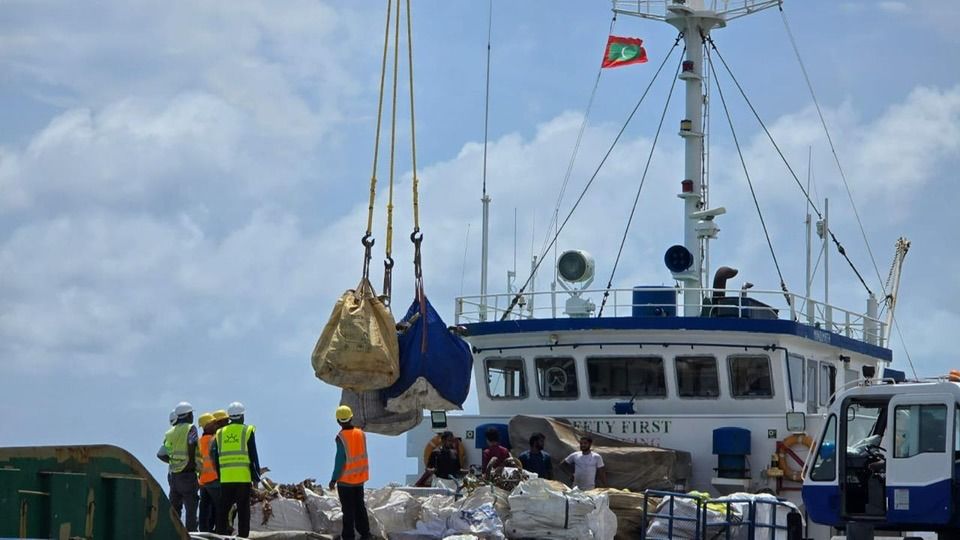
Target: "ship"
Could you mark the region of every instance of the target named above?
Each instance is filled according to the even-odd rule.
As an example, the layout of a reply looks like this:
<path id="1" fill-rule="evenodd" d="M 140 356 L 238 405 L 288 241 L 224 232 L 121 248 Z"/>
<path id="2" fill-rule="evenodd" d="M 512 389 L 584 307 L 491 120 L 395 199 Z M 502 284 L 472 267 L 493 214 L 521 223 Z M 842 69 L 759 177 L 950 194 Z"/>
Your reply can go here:
<path id="1" fill-rule="evenodd" d="M 526 285 L 495 293 L 487 289 L 487 240 L 484 236 L 480 293 L 455 298 L 455 323 L 471 346 L 478 414 L 435 413 L 407 434 L 407 455 L 417 460 L 418 470 L 407 478 L 412 482 L 424 472 L 423 449 L 439 430 L 450 430 L 465 443 L 468 463 L 480 464 L 485 430 L 493 426 L 505 433 L 512 418 L 519 415 L 560 419 L 581 431 L 644 445 L 688 451 L 693 461 L 689 476 L 671 487 L 679 491 L 698 490 L 715 494 L 769 491 L 804 508 L 799 494 L 807 453 L 837 393 L 871 379 L 903 379 L 904 373 L 891 367 L 893 355 L 889 342 L 900 270 L 910 242 L 897 240 L 892 270 L 881 295 L 865 291 L 862 308 L 846 308 L 812 297 L 810 264 L 811 242 L 821 242 L 824 256 L 846 256 L 830 225 L 828 211 L 800 187 L 811 209 L 807 221 L 807 285 L 802 294 L 785 288 L 760 290 L 747 283 L 730 287 L 739 270 L 728 267 L 710 268 L 710 244 L 719 241 L 717 219 L 727 212 L 722 206 L 712 206 L 709 194 L 708 147 L 710 108 L 720 100 L 707 87 L 722 65 L 710 33 L 736 24 L 737 19 L 782 6 L 780 0 L 614 0 L 614 13 L 672 25 L 678 31 L 677 84 L 686 106 L 677 132 L 684 149 L 684 169 L 676 174 L 683 244 L 664 245 L 664 277 L 670 285 L 628 285 L 618 288 L 593 286 L 597 265 L 586 246 L 565 250 L 554 258 L 557 280 L 548 290 L 532 291 Z M 718 440 L 721 447 L 733 442 L 740 460 L 717 454 Z M 490 197 L 483 195 L 484 232 L 487 228 Z M 551 261 L 545 251 L 535 262 Z"/>

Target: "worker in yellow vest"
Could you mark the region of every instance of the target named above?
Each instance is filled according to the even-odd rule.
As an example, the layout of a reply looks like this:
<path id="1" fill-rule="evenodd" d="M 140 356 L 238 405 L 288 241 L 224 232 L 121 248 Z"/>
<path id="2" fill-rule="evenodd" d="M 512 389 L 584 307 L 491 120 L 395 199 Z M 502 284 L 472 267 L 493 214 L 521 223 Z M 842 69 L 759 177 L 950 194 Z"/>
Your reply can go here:
<path id="1" fill-rule="evenodd" d="M 213 413 L 204 413 L 199 418 L 198 423 L 203 431 L 203 435 L 199 438 L 199 450 L 201 458 L 201 463 L 199 477 L 200 494 L 199 505 L 199 522 L 198 527 L 200 532 L 214 532 L 216 524 L 216 508 L 219 503 L 220 495 L 220 488 L 218 472 L 210 454 L 210 450 L 218 427 L 218 423 Z"/>
<path id="2" fill-rule="evenodd" d="M 341 429 L 336 438 L 336 456 L 333 474 L 328 486 L 331 490 L 336 486 L 342 508 L 343 520 L 342 540 L 355 540 L 355 530 L 359 533 L 361 540 L 367 540 L 371 538 L 370 528 L 364 500 L 364 484 L 369 478 L 368 461 L 365 434 L 361 429 L 352 425 L 353 412 L 349 406 L 342 405 L 336 409 L 336 419 Z"/>
<path id="3" fill-rule="evenodd" d="M 229 513 L 232 507 L 236 504 L 237 514 L 237 536 L 248 537 L 250 527 L 250 502 L 251 490 L 260 480 L 260 469 L 254 434 L 256 426 L 244 424 L 245 409 L 242 403 L 232 402 L 227 410 L 230 423 L 218 430 L 211 444 L 210 455 L 216 467 L 220 483 L 220 504 L 217 508 L 217 534 L 230 534 Z"/>
<path id="4" fill-rule="evenodd" d="M 165 455 L 158 455 L 159 460 L 169 464 L 170 502 L 175 512 L 179 518 L 182 509 L 184 513 L 184 525 L 188 531 L 197 531 L 198 489 L 197 466 L 198 432 L 193 423 L 193 407 L 187 402 L 181 402 L 173 409 L 177 417 L 176 422 L 166 433 L 164 439 Z"/>

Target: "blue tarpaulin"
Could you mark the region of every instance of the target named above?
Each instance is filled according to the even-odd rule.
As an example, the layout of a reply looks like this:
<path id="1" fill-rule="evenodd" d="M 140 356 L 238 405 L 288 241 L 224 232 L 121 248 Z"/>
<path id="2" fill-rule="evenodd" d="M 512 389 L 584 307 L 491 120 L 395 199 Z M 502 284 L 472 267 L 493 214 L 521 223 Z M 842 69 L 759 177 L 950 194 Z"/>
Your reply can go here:
<path id="1" fill-rule="evenodd" d="M 410 325 L 398 335 L 400 351 L 400 374 L 398 380 L 391 386 L 383 390 L 383 395 L 387 402 L 387 408 L 393 410 L 393 401 L 411 398 L 418 400 L 423 409 L 438 410 L 460 408 L 468 395 L 472 369 L 472 355 L 469 345 L 462 339 L 448 330 L 447 326 L 424 295 L 424 308 L 422 311 L 419 298 L 415 299 L 398 326 L 403 327 Z M 425 388 L 423 384 L 416 384 L 421 377 L 431 388 Z M 409 396 L 411 390 L 418 395 Z M 435 399 L 437 394 L 443 401 Z"/>

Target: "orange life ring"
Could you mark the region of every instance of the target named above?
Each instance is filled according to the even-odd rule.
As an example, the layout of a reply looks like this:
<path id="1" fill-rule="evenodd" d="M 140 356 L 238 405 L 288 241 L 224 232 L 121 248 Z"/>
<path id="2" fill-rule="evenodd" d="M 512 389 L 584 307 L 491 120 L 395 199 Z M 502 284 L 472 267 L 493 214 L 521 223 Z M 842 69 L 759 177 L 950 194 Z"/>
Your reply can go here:
<path id="1" fill-rule="evenodd" d="M 800 463 L 801 467 L 799 470 L 791 468 L 786 450 L 798 445 L 802 445 L 809 450 L 813 444 L 813 438 L 804 433 L 797 433 L 789 436 L 782 440 L 778 445 L 777 455 L 778 457 L 778 468 L 783 471 L 784 477 L 794 482 L 802 482 L 802 475 L 803 463 Z"/>

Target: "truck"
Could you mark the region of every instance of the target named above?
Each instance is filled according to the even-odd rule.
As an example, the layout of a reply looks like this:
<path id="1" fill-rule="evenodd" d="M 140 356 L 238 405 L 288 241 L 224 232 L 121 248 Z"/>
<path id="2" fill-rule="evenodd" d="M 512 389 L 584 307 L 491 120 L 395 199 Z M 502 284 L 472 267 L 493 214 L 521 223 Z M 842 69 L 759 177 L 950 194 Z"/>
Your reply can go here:
<path id="1" fill-rule="evenodd" d="M 952 371 L 949 376 L 928 380 L 907 381 L 866 377 L 855 386 L 838 392 L 829 407 L 803 472 L 802 495 L 807 516 L 812 522 L 845 531 L 847 538 L 871 538 L 875 535 L 924 532 L 935 533 L 940 538 L 960 538 L 960 477 L 958 471 L 960 456 L 960 372 Z"/>

